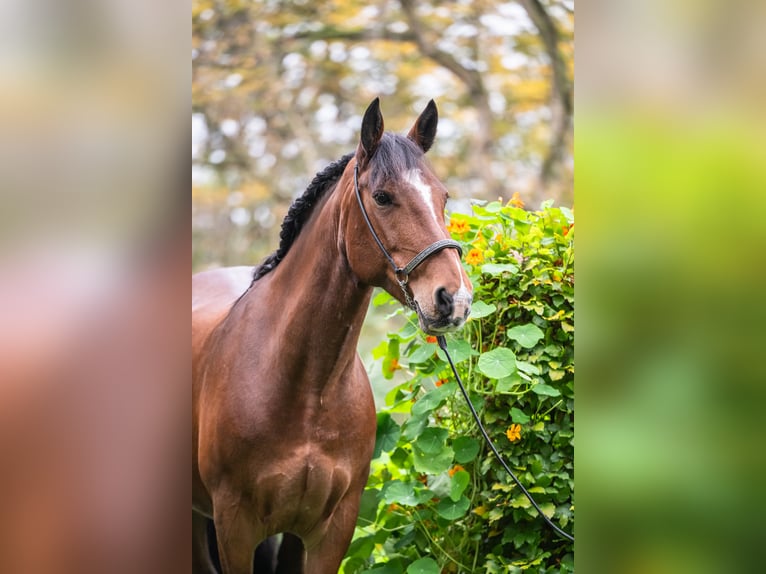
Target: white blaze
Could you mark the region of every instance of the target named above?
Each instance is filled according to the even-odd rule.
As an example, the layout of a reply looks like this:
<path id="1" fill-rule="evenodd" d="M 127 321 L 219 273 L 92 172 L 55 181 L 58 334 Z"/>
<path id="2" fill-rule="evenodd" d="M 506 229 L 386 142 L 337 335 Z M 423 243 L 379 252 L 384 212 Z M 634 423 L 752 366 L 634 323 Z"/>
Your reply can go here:
<path id="1" fill-rule="evenodd" d="M 405 180 L 416 190 L 431 213 L 437 225 L 440 225 L 433 200 L 431 187 L 423 181 L 420 170 L 416 169 L 411 169 L 405 176 Z M 455 308 L 455 314 L 462 315 L 463 311 L 462 307 L 466 307 L 471 299 L 471 294 L 466 287 L 463 278 L 463 271 L 459 255 L 455 253 L 454 260 L 457 266 L 457 271 L 460 277 L 460 286 L 457 292 L 454 296 Z"/>
<path id="2" fill-rule="evenodd" d="M 406 173 L 405 179 L 410 185 L 414 187 L 430 210 L 430 211 L 438 225 L 439 220 L 437 216 L 432 196 L 432 188 L 422 180 L 421 173 L 419 169 L 412 169 Z"/>

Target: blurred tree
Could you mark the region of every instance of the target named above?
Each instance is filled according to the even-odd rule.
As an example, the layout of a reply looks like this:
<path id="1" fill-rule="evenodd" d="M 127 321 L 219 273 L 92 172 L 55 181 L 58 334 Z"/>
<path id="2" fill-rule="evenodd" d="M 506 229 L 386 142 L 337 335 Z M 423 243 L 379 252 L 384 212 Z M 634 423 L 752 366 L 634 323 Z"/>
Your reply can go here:
<path id="1" fill-rule="evenodd" d="M 380 95 L 387 128 L 404 132 L 431 97 L 438 101 L 441 119 L 431 161 L 459 205 L 460 200 L 508 198 L 517 190 L 531 206 L 550 196 L 563 203 L 572 203 L 572 142 L 573 2 L 560 0 L 474 1 L 355 0 L 318 2 L 304 0 L 192 0 L 192 94 L 194 210 L 194 262 L 197 267 L 212 264 L 254 263 L 275 246 L 278 225 L 292 197 L 301 193 L 315 172 L 355 147 L 363 110 L 372 98 Z"/>

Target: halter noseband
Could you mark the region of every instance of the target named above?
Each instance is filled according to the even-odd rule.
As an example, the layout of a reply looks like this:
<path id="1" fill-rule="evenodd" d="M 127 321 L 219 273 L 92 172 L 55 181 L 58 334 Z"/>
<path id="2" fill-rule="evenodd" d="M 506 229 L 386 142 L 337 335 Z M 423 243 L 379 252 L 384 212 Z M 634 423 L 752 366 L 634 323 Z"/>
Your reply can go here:
<path id="1" fill-rule="evenodd" d="M 462 249 L 459 243 L 450 239 L 443 239 L 432 243 L 415 256 L 412 259 L 406 266 L 402 267 L 398 266 L 391 255 L 384 246 L 372 224 L 363 203 L 358 184 L 358 165 L 354 165 L 354 178 L 355 194 L 365 221 L 375 241 L 383 254 L 391 265 L 398 283 L 404 295 L 408 307 L 417 311 L 417 305 L 410 295 L 407 287 L 409 276 L 415 268 L 430 256 L 446 248 L 452 248 L 457 250 L 462 257 Z"/>

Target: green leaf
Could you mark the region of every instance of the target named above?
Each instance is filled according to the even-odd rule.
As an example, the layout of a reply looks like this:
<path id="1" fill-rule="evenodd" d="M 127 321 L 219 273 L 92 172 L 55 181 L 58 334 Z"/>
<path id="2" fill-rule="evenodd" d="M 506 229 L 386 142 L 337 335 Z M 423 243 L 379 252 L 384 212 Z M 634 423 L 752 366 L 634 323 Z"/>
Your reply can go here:
<path id="1" fill-rule="evenodd" d="M 528 423 L 531 418 L 522 411 L 516 407 L 512 407 L 510 410 L 510 414 L 513 422 L 515 423 L 522 424 L 522 425 Z"/>
<path id="2" fill-rule="evenodd" d="M 456 462 L 463 464 L 470 462 L 476 457 L 479 451 L 480 445 L 478 441 L 471 437 L 459 437 L 454 440 L 452 444 L 455 454 L 455 458 Z"/>
<path id="3" fill-rule="evenodd" d="M 540 370 L 538 366 L 534 364 L 525 361 L 517 360 L 516 362 L 516 366 L 518 370 L 527 374 L 532 375 L 540 375 Z"/>
<path id="4" fill-rule="evenodd" d="M 383 501 L 387 504 L 397 503 L 406 506 L 414 506 L 420 503 L 419 498 L 417 497 L 412 483 L 405 483 L 397 479 L 386 484 L 382 491 Z"/>
<path id="5" fill-rule="evenodd" d="M 452 482 L 449 497 L 452 501 L 457 502 L 461 497 L 470 482 L 470 475 L 465 470 L 461 470 L 452 475 Z"/>
<path id="6" fill-rule="evenodd" d="M 361 498 L 358 519 L 358 525 L 368 525 L 374 523 L 376 518 L 379 501 L 378 496 L 381 493 L 376 489 L 368 487 L 363 493 Z"/>
<path id="7" fill-rule="evenodd" d="M 419 331 L 418 323 L 407 322 L 402 328 L 399 332 L 400 338 L 405 341 L 410 339 L 416 335 Z"/>
<path id="8" fill-rule="evenodd" d="M 518 385 L 522 384 L 524 381 L 521 377 L 518 372 L 513 372 L 510 376 L 499 379 L 495 387 L 495 392 L 500 393 L 506 393 L 514 391 Z"/>
<path id="9" fill-rule="evenodd" d="M 412 408 L 413 415 L 421 415 L 438 407 L 446 398 L 454 393 L 457 383 L 451 382 L 443 385 L 429 392 L 415 402 Z"/>
<path id="10" fill-rule="evenodd" d="M 434 343 L 425 343 L 416 349 L 410 354 L 408 358 L 410 363 L 422 363 L 430 359 L 436 352 L 438 348 L 438 345 Z"/>
<path id="11" fill-rule="evenodd" d="M 399 559 L 395 559 L 390 561 L 383 564 L 376 565 L 372 568 L 364 571 L 360 574 L 401 574 L 403 565 Z"/>
<path id="12" fill-rule="evenodd" d="M 438 474 L 446 471 L 451 467 L 454 455 L 454 451 L 449 446 L 444 446 L 440 452 L 436 454 L 428 454 L 424 453 L 418 448 L 413 449 L 413 459 L 414 467 L 417 472 L 432 474 Z"/>
<path id="13" fill-rule="evenodd" d="M 553 515 L 555 511 L 555 505 L 549 501 L 544 503 L 540 503 L 539 505 L 544 515 L 550 519 Z"/>
<path id="14" fill-rule="evenodd" d="M 548 373 L 549 376 L 552 381 L 557 381 L 563 378 L 565 374 L 565 371 L 563 370 L 550 369 Z"/>
<path id="15" fill-rule="evenodd" d="M 402 428 L 402 436 L 409 440 L 415 440 L 428 425 L 428 411 L 424 411 L 423 413 L 410 417 L 404 424 Z"/>
<path id="16" fill-rule="evenodd" d="M 385 291 L 381 289 L 373 298 L 372 302 L 375 307 L 381 306 L 396 300 L 390 294 Z"/>
<path id="17" fill-rule="evenodd" d="M 364 559 L 368 558 L 371 555 L 375 545 L 374 536 L 370 535 L 355 539 L 348 548 L 346 556 L 357 556 Z"/>
<path id="18" fill-rule="evenodd" d="M 440 574 L 441 570 L 438 564 L 430 557 L 423 557 L 410 564 L 406 572 L 408 574 Z"/>
<path id="19" fill-rule="evenodd" d="M 537 383 L 530 388 L 535 393 L 539 395 L 549 396 L 554 397 L 560 395 L 560 391 L 549 385 L 542 383 Z"/>
<path id="20" fill-rule="evenodd" d="M 389 341 L 385 356 L 382 363 L 382 370 L 383 374 L 386 379 L 392 379 L 400 356 L 400 342 L 398 338 L 391 338 Z"/>
<path id="21" fill-rule="evenodd" d="M 441 500 L 437 505 L 435 510 L 439 515 L 448 520 L 455 520 L 465 515 L 470 506 L 470 501 L 465 496 L 461 496 L 456 502 L 449 498 Z"/>
<path id="22" fill-rule="evenodd" d="M 511 264 L 500 264 L 488 263 L 481 266 L 481 272 L 484 273 L 495 276 L 496 275 L 500 275 L 505 272 L 516 274 L 518 271 L 518 266 Z"/>
<path id="23" fill-rule="evenodd" d="M 473 355 L 478 355 L 478 352 L 473 349 L 468 341 L 458 339 L 448 343 L 448 349 L 450 356 L 455 364 L 457 364 L 468 359 Z M 440 347 L 437 351 L 437 355 L 442 361 L 447 362 L 446 356 Z"/>
<path id="24" fill-rule="evenodd" d="M 387 340 L 383 340 L 371 351 L 373 359 L 377 360 L 383 357 L 387 354 L 389 346 L 389 342 Z"/>
<path id="25" fill-rule="evenodd" d="M 480 372 L 490 378 L 499 379 L 510 376 L 516 369 L 516 358 L 514 353 L 509 348 L 499 347 L 487 352 L 481 354 L 478 361 L 477 367 Z"/>
<path id="26" fill-rule="evenodd" d="M 383 451 L 389 451 L 395 447 L 401 433 L 399 425 L 392 419 L 389 413 L 383 412 L 377 414 L 377 424 L 376 441 L 373 458 L 378 458 Z"/>
<path id="27" fill-rule="evenodd" d="M 533 348 L 544 336 L 543 331 L 538 327 L 532 323 L 513 327 L 512 329 L 508 330 L 507 335 L 510 339 L 516 340 L 519 344 L 526 348 Z"/>
<path id="28" fill-rule="evenodd" d="M 439 453 L 443 450 L 448 433 L 447 429 L 441 428 L 427 427 L 420 435 L 415 442 L 414 445 L 426 454 L 431 454 L 435 455 Z"/>
<path id="29" fill-rule="evenodd" d="M 495 304 L 488 304 L 482 301 L 474 301 L 471 306 L 471 310 L 470 317 L 474 319 L 482 318 L 490 315 L 496 312 L 497 308 Z"/>

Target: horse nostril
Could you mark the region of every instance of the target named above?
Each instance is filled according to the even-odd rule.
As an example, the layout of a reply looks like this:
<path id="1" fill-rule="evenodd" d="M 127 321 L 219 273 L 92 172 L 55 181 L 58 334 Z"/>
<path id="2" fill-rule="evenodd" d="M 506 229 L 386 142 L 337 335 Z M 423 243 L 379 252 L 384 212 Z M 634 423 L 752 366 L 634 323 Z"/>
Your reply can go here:
<path id="1" fill-rule="evenodd" d="M 449 294 L 445 288 L 441 287 L 435 291 L 435 299 L 437 310 L 442 317 L 447 317 L 451 316 L 454 310 L 454 304 L 453 297 Z"/>

